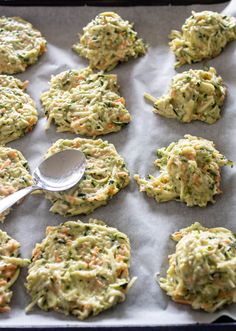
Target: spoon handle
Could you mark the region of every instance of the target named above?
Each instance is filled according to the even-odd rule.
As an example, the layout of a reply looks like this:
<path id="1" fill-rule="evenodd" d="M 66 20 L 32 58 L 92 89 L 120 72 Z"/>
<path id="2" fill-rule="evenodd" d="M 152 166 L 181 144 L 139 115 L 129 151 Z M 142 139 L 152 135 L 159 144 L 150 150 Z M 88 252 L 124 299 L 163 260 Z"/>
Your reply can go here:
<path id="1" fill-rule="evenodd" d="M 21 199 L 33 191 L 39 189 L 35 184 L 34 186 L 30 186 L 23 189 L 19 190 L 12 194 L 0 200 L 0 214 L 4 212 L 5 210 L 9 208 L 13 205 L 19 200 Z"/>

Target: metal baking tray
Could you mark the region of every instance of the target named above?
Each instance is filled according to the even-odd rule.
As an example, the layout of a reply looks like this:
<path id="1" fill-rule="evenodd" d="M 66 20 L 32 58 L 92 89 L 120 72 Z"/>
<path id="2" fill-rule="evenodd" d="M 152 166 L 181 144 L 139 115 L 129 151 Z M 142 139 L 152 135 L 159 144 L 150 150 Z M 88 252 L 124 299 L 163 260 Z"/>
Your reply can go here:
<path id="1" fill-rule="evenodd" d="M 66 2 L 63 0 L 31 0 L 30 2 L 27 0 L 0 0 L 0 5 L 3 6 L 85 6 L 83 5 L 92 6 L 145 6 L 149 5 L 154 6 L 182 5 L 201 4 L 213 4 L 225 2 L 224 0 L 145 0 L 106 0 L 102 1 L 96 0 L 67 0 Z M 190 324 L 158 326 L 153 327 L 149 326 L 136 327 L 96 327 L 97 330 L 112 331 L 124 330 L 135 331 L 180 331 L 187 331 L 191 330 L 202 331 L 206 331 L 210 330 L 217 331 L 231 331 L 236 330 L 236 323 L 229 316 L 222 316 L 214 322 L 210 324 Z M 94 330 L 94 327 L 56 327 L 59 329 L 79 330 L 83 331 Z M 52 330 L 53 327 L 40 328 L 40 326 L 36 328 L 28 328 L 26 329 L 38 331 Z M 25 327 L 17 327 L 13 328 L 11 327 L 6 330 L 25 330 Z M 4 329 L 7 327 L 2 327 L 0 323 L 0 329 Z"/>
<path id="2" fill-rule="evenodd" d="M 213 4 L 227 2 L 223 0 L 128 0 L 130 1 L 124 0 L 66 0 L 68 1 L 60 0 L 31 0 L 30 2 L 27 0 L 0 0 L 0 5 L 15 6 L 81 6 L 85 5 L 92 6 L 143 6 L 151 5 L 158 6 L 163 5 L 161 6 L 172 5 L 181 5 L 202 4 Z"/>

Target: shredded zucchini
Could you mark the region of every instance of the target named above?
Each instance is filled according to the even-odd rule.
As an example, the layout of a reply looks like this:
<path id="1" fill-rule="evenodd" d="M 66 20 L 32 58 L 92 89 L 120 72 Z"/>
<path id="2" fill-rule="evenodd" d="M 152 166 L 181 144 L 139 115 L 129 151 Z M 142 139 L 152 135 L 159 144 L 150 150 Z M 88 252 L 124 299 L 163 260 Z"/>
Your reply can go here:
<path id="1" fill-rule="evenodd" d="M 35 107 L 35 103 L 29 95 L 25 92 L 28 82 L 24 82 L 11 76 L 4 75 L 0 75 L 0 93 L 1 97 L 0 106 L 0 145 L 1 145 L 19 138 L 28 132 L 32 130 L 33 126 L 37 123 L 38 117 L 37 111 Z"/>
<path id="2" fill-rule="evenodd" d="M 179 200 L 186 203 L 189 207 L 196 205 L 204 207 L 210 202 L 215 203 L 214 196 L 221 193 L 220 187 L 221 175 L 220 168 L 226 165 L 233 165 L 231 161 L 227 160 L 219 151 L 215 149 L 213 142 L 202 138 L 189 135 L 185 135 L 184 138 L 172 143 L 167 147 L 156 150 L 159 158 L 155 161 L 155 165 L 160 168 L 161 173 L 159 177 L 148 176 L 150 180 L 141 179 L 139 175 L 135 175 L 134 177 L 140 187 L 140 191 L 145 191 L 147 195 L 154 198 L 159 202 L 165 202 L 171 200 Z"/>
<path id="3" fill-rule="evenodd" d="M 118 93 L 117 75 L 105 74 L 101 72 L 95 74 L 90 68 L 80 70 L 69 70 L 61 73 L 51 79 L 50 90 L 42 94 L 41 99 L 49 124 L 54 121 L 58 127 L 58 132 L 68 131 L 89 136 L 95 136 L 118 131 L 126 124 L 130 122 L 131 117 L 125 106 L 125 100 Z"/>
<path id="4" fill-rule="evenodd" d="M 133 29 L 133 24 L 131 24 L 127 21 L 123 20 L 119 15 L 113 12 L 105 12 L 100 14 L 83 29 L 83 34 L 80 38 L 80 42 L 72 46 L 73 50 L 76 51 L 79 55 L 88 59 L 90 67 L 94 69 L 110 71 L 120 63 L 129 60 L 130 57 L 136 58 L 146 53 L 147 47 L 141 39 L 138 39 L 137 34 Z"/>
<path id="5" fill-rule="evenodd" d="M 120 302 L 124 301 L 129 288 L 133 283 L 129 277 L 130 251 L 130 245 L 128 237 L 114 228 L 109 227 L 102 222 L 94 219 L 90 219 L 89 223 L 75 222 L 70 221 L 55 227 L 47 227 L 47 237 L 40 244 L 36 245 L 32 255 L 32 262 L 29 267 L 26 285 L 27 290 L 32 298 L 32 303 L 26 308 L 26 312 L 32 309 L 34 305 L 38 305 L 42 309 L 47 311 L 52 310 L 66 314 L 71 314 L 82 320 L 92 315 L 96 315 Z"/>
<path id="6" fill-rule="evenodd" d="M 222 15 L 218 13 L 210 11 L 195 12 L 193 11 L 191 15 L 186 21 L 182 27 L 182 31 L 173 30 L 169 37 L 172 41 L 169 44 L 177 59 L 176 65 L 177 67 L 187 63 L 191 64 L 192 63 L 201 61 L 208 58 L 213 58 L 220 54 L 228 42 L 230 42 L 236 39 L 236 19 L 230 16 Z"/>
<path id="7" fill-rule="evenodd" d="M 35 63 L 40 55 L 44 53 L 46 48 L 46 40 L 42 37 L 41 33 L 37 30 L 28 22 L 19 17 L 6 17 L 2 16 L 0 19 L 0 73 L 12 74 L 22 72 L 30 65 Z"/>
<path id="8" fill-rule="evenodd" d="M 224 305 L 236 302 L 236 237 L 233 232 L 224 228 L 208 228 L 202 227 L 198 222 L 177 232 L 172 235 L 172 239 L 177 242 L 175 253 L 169 256 L 169 267 L 166 278 L 160 278 L 160 286 L 174 301 L 178 303 L 191 305 L 195 309 L 202 309 L 208 312 L 214 312 L 219 309 L 223 308 Z"/>
<path id="9" fill-rule="evenodd" d="M 33 184 L 32 178 L 29 172 L 28 164 L 21 152 L 15 149 L 0 146 L 0 200 L 9 195 L 15 192 L 20 189 L 24 188 Z M 0 214 L 0 222 L 3 222 L 6 216 L 11 211 L 8 208 L 4 213 Z"/>
<path id="10" fill-rule="evenodd" d="M 208 71 L 198 70 L 190 70 L 176 75 L 172 80 L 171 87 L 168 94 L 156 99 L 145 92 L 145 97 L 154 104 L 154 112 L 162 116 L 169 118 L 174 118 L 186 123 L 188 123 L 194 120 L 199 120 L 211 124 L 215 123 L 220 117 L 221 106 L 223 105 L 226 93 L 226 88 L 223 84 L 222 77 L 218 76 L 215 69 L 211 67 Z"/>
<path id="11" fill-rule="evenodd" d="M 28 260 L 19 258 L 19 250 L 20 244 L 9 236 L 8 237 L 7 233 L 0 230 L 0 313 L 10 312 L 10 308 L 9 304 L 13 293 L 11 290 L 12 285 L 13 285 L 18 277 L 20 271 L 20 267 L 26 266 L 29 262 Z"/>
<path id="12" fill-rule="evenodd" d="M 73 140 L 66 140 L 60 139 L 48 150 L 46 157 L 63 150 L 71 148 L 77 149 L 82 151 L 86 158 L 86 167 L 84 177 L 79 183 L 69 190 L 62 192 L 45 192 L 45 197 L 50 200 L 53 204 L 50 211 L 66 216 L 70 216 L 82 214 L 88 214 L 100 206 L 107 204 L 108 200 L 110 199 L 122 189 L 128 185 L 130 178 L 124 160 L 117 152 L 114 145 L 100 139 L 96 140 L 77 138 Z"/>

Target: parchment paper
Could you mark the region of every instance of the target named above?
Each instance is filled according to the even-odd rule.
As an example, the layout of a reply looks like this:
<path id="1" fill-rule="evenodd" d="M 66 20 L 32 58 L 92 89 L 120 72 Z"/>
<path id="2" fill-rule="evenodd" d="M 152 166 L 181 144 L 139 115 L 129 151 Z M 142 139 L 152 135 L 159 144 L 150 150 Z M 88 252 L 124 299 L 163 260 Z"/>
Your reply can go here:
<path id="1" fill-rule="evenodd" d="M 228 88 L 228 94 L 221 119 L 213 126 L 198 122 L 185 124 L 158 116 L 151 111 L 152 107 L 143 99 L 143 93 L 148 92 L 157 97 L 167 92 L 172 76 L 177 73 L 174 68 L 175 59 L 168 45 L 168 35 L 171 29 L 180 29 L 185 19 L 190 16 L 191 11 L 211 10 L 220 11 L 236 16 L 236 0 L 229 4 L 207 5 L 198 5 L 182 7 L 99 7 L 0 7 L 0 15 L 20 16 L 29 21 L 42 32 L 48 41 L 47 52 L 36 65 L 31 66 L 24 74 L 17 75 L 22 79 L 26 79 L 30 82 L 28 91 L 37 103 L 40 119 L 34 130 L 23 138 L 8 145 L 22 151 L 33 169 L 39 162 L 49 146 L 59 138 L 74 138 L 72 134 L 57 134 L 54 125 L 47 131 L 43 130 L 46 122 L 39 100 L 40 94 L 47 89 L 50 76 L 70 68 L 82 68 L 87 65 L 87 61 L 79 57 L 71 49 L 71 45 L 77 40 L 77 34 L 99 12 L 112 10 L 134 23 L 139 35 L 149 43 L 150 47 L 146 56 L 119 66 L 114 71 L 118 76 L 122 94 L 133 117 L 133 121 L 120 132 L 108 135 L 103 138 L 114 144 L 121 155 L 125 158 L 132 177 L 138 171 L 142 176 L 157 172 L 152 164 L 156 157 L 156 149 L 178 140 L 186 133 L 200 136 L 214 141 L 218 149 L 230 159 L 236 162 L 236 100 L 235 96 L 236 68 L 235 62 L 236 52 L 236 42 L 230 43 L 221 55 L 206 63 L 215 67 L 224 80 Z M 128 187 L 111 200 L 107 206 L 101 207 L 91 214 L 92 217 L 106 220 L 107 224 L 116 227 L 128 235 L 131 241 L 132 251 L 131 276 L 137 276 L 138 280 L 130 291 L 125 302 L 99 315 L 84 322 L 79 321 L 74 318 L 51 312 L 43 312 L 36 307 L 32 313 L 26 315 L 23 310 L 30 300 L 24 288 L 26 270 L 22 271 L 15 285 L 11 313 L 0 315 L 0 327 L 25 326 L 99 326 L 158 325 L 210 322 L 224 314 L 236 319 L 236 304 L 232 305 L 217 313 L 211 314 L 193 310 L 186 306 L 173 303 L 158 286 L 153 277 L 158 270 L 163 276 L 167 266 L 167 255 L 173 252 L 174 245 L 169 238 L 170 234 L 179 229 L 188 226 L 198 219 L 204 226 L 224 226 L 236 232 L 236 183 L 235 170 L 227 167 L 222 170 L 223 177 L 222 182 L 223 194 L 217 198 L 215 205 L 210 205 L 206 208 L 188 208 L 184 203 L 174 202 L 158 204 L 151 198 L 140 192 L 133 178 Z M 49 212 L 50 203 L 40 195 L 30 197 L 14 209 L 1 227 L 22 244 L 21 250 L 23 257 L 30 258 L 33 247 L 44 238 L 46 226 L 59 224 L 67 219 Z M 204 63 L 181 67 L 178 72 L 193 68 L 203 68 Z M 89 216 L 74 217 L 87 221 Z"/>

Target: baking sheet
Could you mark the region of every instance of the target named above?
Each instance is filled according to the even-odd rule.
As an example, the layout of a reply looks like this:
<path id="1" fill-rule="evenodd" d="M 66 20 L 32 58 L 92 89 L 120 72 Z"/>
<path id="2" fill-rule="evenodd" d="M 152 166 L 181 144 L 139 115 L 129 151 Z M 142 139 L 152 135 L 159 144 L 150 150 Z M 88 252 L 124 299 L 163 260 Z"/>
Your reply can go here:
<path id="1" fill-rule="evenodd" d="M 131 175 L 138 172 L 143 176 L 156 171 L 152 164 L 156 157 L 156 149 L 168 145 L 171 141 L 176 141 L 188 133 L 201 136 L 214 141 L 218 149 L 230 159 L 236 162 L 236 102 L 235 95 L 236 69 L 235 64 L 236 42 L 230 43 L 220 56 L 206 63 L 216 68 L 228 87 L 228 94 L 223 111 L 223 116 L 216 124 L 210 125 L 198 122 L 185 124 L 158 116 L 151 111 L 151 105 L 144 100 L 143 93 L 148 92 L 157 97 L 167 91 L 171 78 L 176 72 L 174 68 L 175 58 L 168 46 L 168 35 L 171 29 L 178 29 L 193 10 L 208 10 L 221 11 L 236 16 L 236 0 L 230 3 L 203 6 L 199 5 L 180 7 L 106 7 L 16 7 L 0 7 L 1 15 L 20 16 L 33 23 L 48 40 L 48 51 L 37 64 L 28 68 L 26 72 L 17 76 L 30 82 L 28 91 L 37 103 L 40 119 L 34 130 L 23 138 L 7 145 L 20 149 L 29 161 L 32 170 L 37 165 L 49 146 L 59 138 L 74 138 L 72 134 L 57 134 L 54 126 L 45 132 L 44 128 L 46 123 L 39 100 L 40 94 L 47 89 L 49 77 L 69 68 L 84 68 L 88 63 L 72 51 L 71 46 L 77 39 L 77 32 L 101 11 L 113 10 L 135 24 L 135 28 L 150 46 L 148 53 L 143 57 L 121 65 L 115 69 L 121 88 L 121 93 L 126 99 L 128 108 L 134 120 L 120 132 L 108 135 L 103 138 L 114 144 L 119 152 L 125 159 Z M 169 234 L 198 220 L 205 226 L 224 226 L 236 232 L 236 183 L 235 170 L 225 166 L 223 170 L 222 188 L 224 193 L 217 198 L 216 204 L 203 209 L 197 207 L 189 208 L 184 204 L 175 201 L 161 204 L 157 204 L 154 200 L 139 192 L 136 182 L 132 179 L 128 187 L 111 200 L 107 206 L 101 207 L 92 213 L 92 217 L 106 220 L 108 225 L 116 227 L 127 234 L 131 240 L 132 254 L 131 276 L 137 276 L 138 279 L 129 293 L 125 302 L 95 317 L 82 322 L 74 318 L 51 312 L 43 312 L 36 308 L 28 316 L 23 312 L 30 299 L 25 290 L 24 285 L 26 270 L 22 271 L 21 275 L 14 287 L 11 313 L 0 315 L 0 327 L 29 326 L 135 326 L 178 324 L 205 322 L 210 322 L 224 314 L 236 319 L 236 305 L 232 305 L 217 313 L 211 314 L 192 310 L 191 308 L 173 303 L 160 289 L 153 277 L 158 270 L 163 276 L 167 266 L 167 255 L 173 252 L 174 245 L 169 238 Z M 44 237 L 46 225 L 56 225 L 64 221 L 63 217 L 49 213 L 50 203 L 40 195 L 27 198 L 24 203 L 16 207 L 6 220 L 0 227 L 22 243 L 22 257 L 29 258 L 36 242 L 40 242 Z M 204 63 L 191 65 L 192 69 L 203 68 Z M 74 217 L 87 221 L 89 216 Z M 191 66 L 183 66 L 178 72 L 186 70 Z"/>

